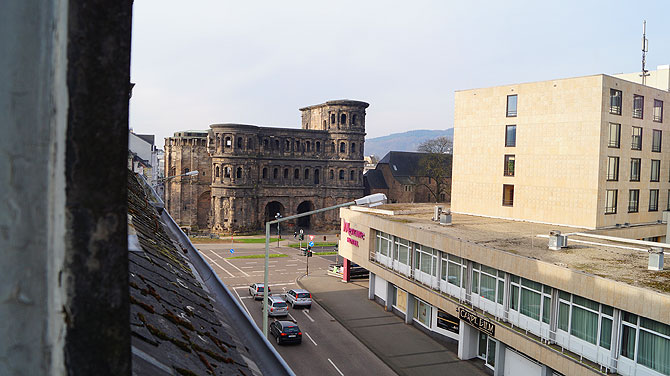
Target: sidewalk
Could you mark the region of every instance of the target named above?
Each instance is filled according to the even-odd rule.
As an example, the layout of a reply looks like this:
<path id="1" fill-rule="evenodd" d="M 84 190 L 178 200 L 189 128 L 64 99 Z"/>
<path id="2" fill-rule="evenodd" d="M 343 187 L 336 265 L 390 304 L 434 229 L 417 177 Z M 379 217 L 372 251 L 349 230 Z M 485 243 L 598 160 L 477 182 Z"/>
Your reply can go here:
<path id="1" fill-rule="evenodd" d="M 462 361 L 457 358 L 457 345 L 444 346 L 413 326 L 405 324 L 403 319 L 390 312 L 386 312 L 383 307 L 368 298 L 367 280 L 344 283 L 334 277 L 323 275 L 311 275 L 298 278 L 298 284 L 311 292 L 315 300 L 338 321 L 399 375 L 406 376 L 451 375 L 455 376 L 466 375 L 489 375 L 493 373 L 483 369 L 482 362 Z"/>

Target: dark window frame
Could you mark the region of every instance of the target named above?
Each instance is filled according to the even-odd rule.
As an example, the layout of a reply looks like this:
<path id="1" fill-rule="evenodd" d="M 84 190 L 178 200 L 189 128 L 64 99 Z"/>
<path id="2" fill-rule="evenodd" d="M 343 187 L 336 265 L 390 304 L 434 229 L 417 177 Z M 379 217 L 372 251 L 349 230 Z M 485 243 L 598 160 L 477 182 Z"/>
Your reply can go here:
<path id="1" fill-rule="evenodd" d="M 617 115 L 621 115 L 622 103 L 622 99 L 623 95 L 621 90 L 619 90 L 611 88 L 610 91 L 610 108 L 609 113 L 612 114 Z"/>
<path id="2" fill-rule="evenodd" d="M 617 210 L 618 193 L 618 189 L 608 189 L 606 191 L 605 210 L 605 214 L 616 214 Z M 608 196 L 610 192 L 613 192 L 613 206 L 608 206 Z"/>
<path id="3" fill-rule="evenodd" d="M 607 171 L 606 180 L 609 181 L 618 181 L 619 171 L 619 157 L 617 156 L 608 156 L 607 165 Z M 612 169 L 610 166 L 612 165 L 610 165 L 611 161 L 614 161 L 614 165 Z"/>
<path id="4" fill-rule="evenodd" d="M 507 95 L 506 112 L 506 117 L 516 117 L 518 112 L 517 113 L 518 107 L 518 94 L 514 94 L 512 95 Z M 514 109 L 510 109 L 510 100 L 513 96 L 514 100 Z"/>
<path id="5" fill-rule="evenodd" d="M 515 147 L 516 145 L 516 126 L 515 124 L 513 125 L 506 125 L 505 132 L 505 147 Z M 512 129 L 512 130 L 513 138 L 512 136 L 510 141 L 510 129 Z"/>
<path id="6" fill-rule="evenodd" d="M 635 118 L 639 119 L 643 119 L 644 113 L 644 96 L 638 95 L 634 95 L 633 98 L 633 110 L 632 117 Z"/>
<path id="7" fill-rule="evenodd" d="M 630 189 L 629 192 L 629 196 L 628 213 L 637 213 L 639 210 L 639 189 Z"/>
<path id="8" fill-rule="evenodd" d="M 643 142 L 643 128 L 634 126 L 632 127 L 631 140 L 631 150 L 636 150 L 640 151 L 642 150 Z M 639 130 L 639 135 L 636 135 L 636 130 Z"/>
<path id="9" fill-rule="evenodd" d="M 652 132 L 652 146 L 651 151 L 654 152 L 661 152 L 662 148 L 662 130 L 657 129 L 653 129 Z"/>
<path id="10" fill-rule="evenodd" d="M 631 182 L 638 182 L 640 181 L 641 169 L 641 159 L 639 158 L 631 158 L 630 179 Z M 636 171 L 637 173 L 635 176 L 634 173 L 635 169 L 634 168 L 635 161 L 637 161 L 637 167 Z"/>
<path id="11" fill-rule="evenodd" d="M 659 189 L 650 189 L 649 194 L 649 211 L 652 212 L 658 211 L 659 191 Z M 655 197 L 655 200 L 652 200 L 653 197 Z"/>
<path id="12" fill-rule="evenodd" d="M 514 185 L 510 184 L 503 184 L 503 185 L 502 206 L 513 207 L 514 203 Z M 506 199 L 506 193 L 507 191 L 511 191 L 511 199 Z"/>
<path id="13" fill-rule="evenodd" d="M 608 147 L 611 148 L 620 148 L 621 130 L 621 124 L 615 123 L 610 122 L 608 128 Z M 615 133 L 615 138 L 613 141 L 613 134 L 612 130 L 614 125 Z"/>
<path id="14" fill-rule="evenodd" d="M 653 121 L 656 122 L 662 123 L 663 121 L 663 102 L 662 100 L 654 99 L 653 117 Z M 661 108 L 660 109 L 657 114 L 657 108 Z M 660 104 L 660 106 L 656 105 Z"/>
<path id="15" fill-rule="evenodd" d="M 515 175 L 515 155 L 513 154 L 508 154 L 504 155 L 504 176 L 509 177 L 514 177 Z"/>
<path id="16" fill-rule="evenodd" d="M 661 161 L 659 160 L 652 159 L 650 165 L 650 182 L 658 182 L 660 181 Z"/>

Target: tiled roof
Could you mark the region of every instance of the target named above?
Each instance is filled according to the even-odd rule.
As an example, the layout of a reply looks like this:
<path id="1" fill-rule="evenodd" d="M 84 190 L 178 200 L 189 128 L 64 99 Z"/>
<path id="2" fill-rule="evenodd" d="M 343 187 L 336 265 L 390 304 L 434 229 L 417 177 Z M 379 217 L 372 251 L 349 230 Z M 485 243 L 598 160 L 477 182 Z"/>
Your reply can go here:
<path id="1" fill-rule="evenodd" d="M 431 153 L 413 152 L 389 151 L 377 164 L 388 164 L 391 171 L 394 177 L 405 176 L 419 176 L 419 172 L 421 169 L 420 160 Z M 452 155 L 446 154 L 444 156 L 449 166 L 452 162 Z"/>
<path id="2" fill-rule="evenodd" d="M 373 169 L 375 170 L 368 170 L 364 175 L 364 185 L 370 189 L 389 189 L 381 170 Z"/>
<path id="3" fill-rule="evenodd" d="M 133 348 L 133 375 L 251 375 L 259 373 L 255 364 L 247 362 L 249 354 L 238 342 L 234 333 L 213 304 L 213 300 L 200 282 L 188 259 L 166 232 L 164 225 L 156 210 L 149 202 L 145 190 L 133 174 L 129 173 L 128 194 L 129 258 L 132 344 Z"/>

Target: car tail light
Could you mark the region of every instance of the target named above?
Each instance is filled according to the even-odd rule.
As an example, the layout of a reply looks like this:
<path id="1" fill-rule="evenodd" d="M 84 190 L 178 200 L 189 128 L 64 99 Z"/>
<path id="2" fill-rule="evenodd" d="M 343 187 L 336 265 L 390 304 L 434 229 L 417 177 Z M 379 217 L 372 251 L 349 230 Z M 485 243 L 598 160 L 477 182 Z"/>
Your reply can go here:
<path id="1" fill-rule="evenodd" d="M 302 333 L 300 332 L 298 332 L 298 335 L 302 335 Z"/>
<path id="2" fill-rule="evenodd" d="M 270 311 L 273 312 L 274 308 L 272 307 L 271 306 Z"/>
<path id="3" fill-rule="evenodd" d="M 309 295 L 309 299 L 313 298 L 312 297 L 310 293 Z"/>
<path id="4" fill-rule="evenodd" d="M 284 333 L 281 333 L 281 336 L 285 336 L 288 334 Z"/>

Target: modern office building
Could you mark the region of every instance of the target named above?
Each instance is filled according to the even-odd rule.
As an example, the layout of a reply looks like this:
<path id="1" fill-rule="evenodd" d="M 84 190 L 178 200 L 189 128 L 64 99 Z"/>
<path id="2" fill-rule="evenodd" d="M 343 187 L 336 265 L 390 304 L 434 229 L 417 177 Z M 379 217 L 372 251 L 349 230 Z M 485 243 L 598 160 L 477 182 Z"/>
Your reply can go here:
<path id="1" fill-rule="evenodd" d="M 613 230 L 602 231 L 468 215 L 454 214 L 449 225 L 436 222 L 432 206 L 428 204 L 391 204 L 372 209 L 362 208 L 341 209 L 342 231 L 338 254 L 370 271 L 369 296 L 424 331 L 445 341 L 458 341 L 459 359 L 481 358 L 495 375 L 587 375 L 608 374 L 658 376 L 670 373 L 670 272 L 649 270 L 649 264 L 656 265 L 664 253 L 648 252 L 651 247 L 665 244 L 614 237 Z M 565 248 L 561 246 L 562 236 L 550 235 L 553 230 L 568 234 Z M 547 249 L 551 241 L 557 242 L 556 250 Z"/>
<path id="2" fill-rule="evenodd" d="M 591 76 L 459 91 L 455 95 L 454 151 L 452 193 L 452 211 L 459 213 L 573 226 L 592 229 L 653 223 L 662 219 L 662 213 L 670 204 L 670 138 L 668 134 L 668 120 L 664 113 L 664 104 L 670 102 L 670 92 L 601 74 Z M 638 238 L 666 235 L 664 230 L 657 234 L 632 235 Z"/>

